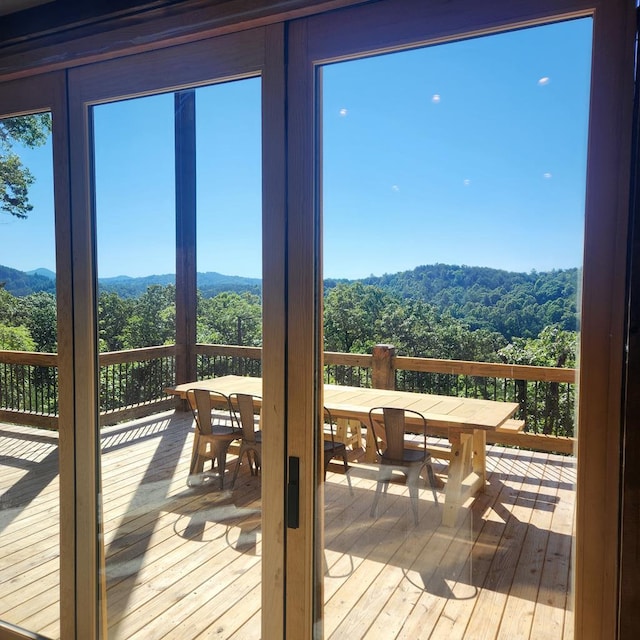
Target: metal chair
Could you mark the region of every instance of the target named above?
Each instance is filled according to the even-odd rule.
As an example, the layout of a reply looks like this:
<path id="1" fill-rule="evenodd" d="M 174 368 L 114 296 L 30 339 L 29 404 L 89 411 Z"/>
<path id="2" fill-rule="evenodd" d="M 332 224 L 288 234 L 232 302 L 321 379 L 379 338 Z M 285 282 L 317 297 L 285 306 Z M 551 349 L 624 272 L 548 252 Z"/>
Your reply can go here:
<path id="1" fill-rule="evenodd" d="M 190 389 L 187 393 L 187 398 L 193 413 L 196 425 L 189 475 L 187 482 L 187 486 L 195 486 L 202 483 L 208 474 L 204 471 L 204 461 L 209 458 L 212 462 L 212 473 L 217 462 L 217 470 L 220 480 L 220 489 L 224 489 L 224 478 L 227 452 L 231 443 L 241 437 L 240 431 L 233 426 L 233 420 L 228 398 L 225 394 L 204 389 Z M 220 413 L 214 413 L 215 408 L 221 408 Z M 199 482 L 194 482 L 197 477 Z"/>
<path id="2" fill-rule="evenodd" d="M 335 436 L 334 421 L 329 409 L 324 407 L 325 425 L 329 425 L 331 440 L 324 438 L 324 477 L 326 481 L 327 470 L 331 460 L 339 456 L 342 458 L 349 488 L 351 496 L 353 494 L 353 490 L 350 475 L 350 468 L 348 463 L 346 445 L 342 442 L 335 442 Z"/>
<path id="3" fill-rule="evenodd" d="M 234 393 L 229 396 L 230 408 L 242 434 L 241 442 L 232 484 L 233 489 L 244 455 L 246 454 L 252 475 L 257 475 L 261 465 L 261 455 L 262 431 L 256 429 L 256 415 L 258 408 L 261 404 L 261 398 L 250 394 Z"/>
<path id="4" fill-rule="evenodd" d="M 426 469 L 436 504 L 438 503 L 435 478 L 431 462 L 431 454 L 426 450 L 427 438 L 427 422 L 423 415 L 418 412 L 407 409 L 392 407 L 374 407 L 369 412 L 369 421 L 380 464 L 375 495 L 370 514 L 371 517 L 375 517 L 379 500 L 382 490 L 386 493 L 394 470 L 406 475 L 415 524 L 418 525 L 418 482 L 422 470 Z M 422 436 L 418 441 L 413 441 L 414 447 L 406 447 L 405 433 L 409 430 Z M 411 418 L 410 429 L 407 429 L 407 417 Z"/>

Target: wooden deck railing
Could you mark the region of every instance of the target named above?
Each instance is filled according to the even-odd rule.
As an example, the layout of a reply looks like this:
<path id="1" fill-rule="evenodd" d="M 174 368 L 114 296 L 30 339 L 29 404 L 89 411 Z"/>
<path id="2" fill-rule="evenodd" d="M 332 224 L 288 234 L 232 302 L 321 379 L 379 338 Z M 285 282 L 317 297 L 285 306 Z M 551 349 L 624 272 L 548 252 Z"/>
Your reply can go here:
<path id="1" fill-rule="evenodd" d="M 502 434 L 489 439 L 510 445 L 572 454 L 574 446 L 573 431 L 576 379 L 576 370 L 569 369 L 396 356 L 392 346 L 378 344 L 371 355 L 325 352 L 325 382 L 379 388 L 396 388 L 413 391 L 518 402 L 520 407 L 519 417 L 526 420 L 526 432 L 519 434 Z M 150 414 L 174 406 L 174 400 L 164 394 L 163 389 L 175 384 L 175 345 L 170 345 L 100 354 L 100 375 L 101 423 L 106 424 Z M 52 428 L 57 428 L 57 355 L 52 354 L 0 351 L 0 420 Z M 261 349 L 257 347 L 197 344 L 197 379 L 231 374 L 261 376 Z"/>

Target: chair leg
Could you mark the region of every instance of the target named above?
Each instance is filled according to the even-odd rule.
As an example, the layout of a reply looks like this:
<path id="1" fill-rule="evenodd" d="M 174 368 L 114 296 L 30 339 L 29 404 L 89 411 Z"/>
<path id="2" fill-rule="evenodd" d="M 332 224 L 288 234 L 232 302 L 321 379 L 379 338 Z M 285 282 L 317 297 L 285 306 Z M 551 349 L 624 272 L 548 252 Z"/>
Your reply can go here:
<path id="1" fill-rule="evenodd" d="M 199 453 L 199 435 L 197 430 L 194 435 L 194 440 L 192 449 L 192 453 L 189 474 L 190 476 L 195 473 L 196 467 L 198 461 Z"/>
<path id="2" fill-rule="evenodd" d="M 345 475 L 346 475 L 350 493 L 353 497 L 353 490 L 350 475 L 350 469 L 348 464 L 347 453 L 345 449 L 342 454 L 345 471 Z M 326 471 L 325 469 L 325 473 L 326 475 Z"/>
<path id="3" fill-rule="evenodd" d="M 379 499 L 382 493 L 386 494 L 391 476 L 391 473 L 386 470 L 387 469 L 380 468 L 379 472 L 378 477 L 374 499 L 370 513 L 370 517 L 376 517 L 377 507 Z"/>
<path id="4" fill-rule="evenodd" d="M 225 469 L 226 465 L 226 457 L 228 449 L 231 443 L 229 442 L 220 443 L 218 451 L 216 456 L 218 463 L 218 472 L 220 476 L 220 489 L 223 490 Z"/>
<path id="5" fill-rule="evenodd" d="M 419 505 L 419 484 L 421 468 L 414 468 L 407 473 L 407 482 L 412 510 L 413 512 L 415 525 L 417 526 L 419 521 L 418 509 Z"/>
<path id="6" fill-rule="evenodd" d="M 241 445 L 237 460 L 231 487 L 232 491 L 235 486 L 240 467 L 242 463 L 242 459 L 245 452 Z"/>
<path id="7" fill-rule="evenodd" d="M 429 461 L 426 465 L 426 469 L 434 498 L 436 504 L 438 504 L 438 498 L 436 490 L 437 485 L 432 465 Z"/>
<path id="8" fill-rule="evenodd" d="M 370 517 L 372 518 L 376 517 L 377 507 L 378 503 L 381 493 L 381 489 L 384 482 L 382 480 L 378 480 L 376 488 L 375 494 L 370 513 Z"/>
<path id="9" fill-rule="evenodd" d="M 201 441 L 199 433 L 197 430 L 194 434 L 194 440 L 190 465 L 189 474 L 187 480 L 187 486 L 189 487 L 196 486 L 202 483 L 201 475 L 204 471 L 204 464 L 205 460 L 200 452 Z M 195 476 L 200 476 L 200 480 L 199 483 L 194 482 Z"/>

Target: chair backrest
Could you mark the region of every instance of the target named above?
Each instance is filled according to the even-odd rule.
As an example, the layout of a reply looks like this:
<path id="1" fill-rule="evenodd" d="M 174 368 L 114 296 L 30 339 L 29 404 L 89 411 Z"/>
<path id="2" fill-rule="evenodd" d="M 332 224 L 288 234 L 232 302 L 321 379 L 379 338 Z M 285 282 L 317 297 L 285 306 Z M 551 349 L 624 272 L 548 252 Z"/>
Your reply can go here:
<path id="1" fill-rule="evenodd" d="M 237 422 L 242 431 L 243 439 L 248 442 L 255 442 L 255 418 L 257 409 L 260 404 L 262 399 L 258 396 L 241 393 L 234 393 L 229 396 L 230 406 Z"/>
<path id="2" fill-rule="evenodd" d="M 426 447 L 426 436 L 427 426 L 425 417 L 419 412 L 408 409 L 393 407 L 374 407 L 369 412 L 369 419 L 378 455 L 382 456 L 386 452 L 386 457 L 401 460 L 405 446 L 405 433 L 408 431 L 421 434 L 423 441 L 423 446 Z M 407 418 L 410 418 L 411 425 L 407 429 Z"/>
<path id="3" fill-rule="evenodd" d="M 330 411 L 327 407 L 324 407 L 324 423 L 329 425 L 332 445 L 335 446 L 334 423 L 332 415 Z"/>
<path id="4" fill-rule="evenodd" d="M 231 418 L 230 410 L 229 399 L 224 393 L 202 389 L 194 388 L 187 391 L 187 397 L 195 419 L 197 427 L 202 435 L 210 435 L 212 432 L 212 410 L 219 406 L 223 411 L 228 412 Z"/>

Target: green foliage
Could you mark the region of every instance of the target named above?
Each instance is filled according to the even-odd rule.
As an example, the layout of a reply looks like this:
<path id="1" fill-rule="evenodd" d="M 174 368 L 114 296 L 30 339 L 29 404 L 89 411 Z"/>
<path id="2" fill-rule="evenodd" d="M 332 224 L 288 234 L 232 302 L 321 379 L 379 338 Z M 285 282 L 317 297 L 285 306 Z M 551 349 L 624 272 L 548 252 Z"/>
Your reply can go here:
<path id="1" fill-rule="evenodd" d="M 27 351 L 35 351 L 36 345 L 29 332 L 28 328 L 22 325 L 18 326 L 7 326 L 0 323 L 0 350 Z"/>
<path id="2" fill-rule="evenodd" d="M 24 322 L 24 313 L 23 313 L 21 300 L 8 292 L 0 285 L 0 323 L 9 326 L 18 326 Z"/>
<path id="3" fill-rule="evenodd" d="M 223 292 L 209 299 L 200 298 L 198 302 L 197 341 L 202 343 L 239 345 L 248 346 L 258 346 L 262 344 L 262 312 L 260 296 L 250 293 Z"/>
<path id="4" fill-rule="evenodd" d="M 122 343 L 124 348 L 128 349 L 169 344 L 175 342 L 175 285 L 169 285 L 165 287 L 158 285 L 150 285 L 142 296 L 136 299 L 126 323 L 122 331 Z M 106 340 L 107 344 L 109 340 L 107 336 Z"/>
<path id="5" fill-rule="evenodd" d="M 44 292 L 39 292 L 26 297 L 23 301 L 23 311 L 26 317 L 26 323 L 32 336 L 36 346 L 36 350 L 42 352 L 57 352 L 57 318 L 56 299 L 53 294 Z"/>
<path id="6" fill-rule="evenodd" d="M 324 324 L 325 350 L 343 352 L 354 352 L 367 353 L 378 340 L 383 316 L 387 308 L 397 304 L 398 300 L 376 287 L 364 285 L 359 282 L 349 284 L 338 284 L 326 294 L 324 304 Z"/>
<path id="7" fill-rule="evenodd" d="M 574 368 L 576 363 L 577 343 L 577 332 L 563 330 L 559 324 L 546 326 L 535 339 L 516 338 L 509 344 L 500 349 L 498 353 L 501 360 L 506 363 L 538 366 L 561 367 Z"/>
<path id="8" fill-rule="evenodd" d="M 33 207 L 28 198 L 28 190 L 34 181 L 34 177 L 15 152 L 13 148 L 16 143 L 29 147 L 41 146 L 46 143 L 51 132 L 51 114 L 36 114 L 5 119 L 0 121 L 0 211 L 21 218 L 26 218 Z"/>
<path id="9" fill-rule="evenodd" d="M 576 306 L 578 284 L 581 276 L 579 269 L 556 270 L 545 272 L 517 273 L 482 267 L 472 267 L 437 264 L 417 267 L 415 270 L 364 279 L 364 283 L 376 286 L 407 300 L 421 300 L 432 305 L 437 309 L 465 322 L 471 330 L 482 329 L 499 333 L 508 341 L 515 337 L 535 338 L 546 325 L 557 324 L 565 331 L 575 331 L 577 327 Z"/>
<path id="10" fill-rule="evenodd" d="M 125 331 L 128 321 L 134 314 L 133 312 L 136 305 L 135 301 L 129 298 L 122 298 L 113 292 L 104 292 L 99 295 L 98 307 L 100 351 L 117 351 L 125 348 Z"/>
<path id="11" fill-rule="evenodd" d="M 419 300 L 405 299 L 392 295 L 377 287 L 356 282 L 337 284 L 326 293 L 324 305 L 324 331 L 325 349 L 329 351 L 368 353 L 377 343 L 393 343 L 399 355 L 466 360 L 497 361 L 497 350 L 507 343 L 501 335 L 484 329 L 471 330 L 467 324 L 447 313 L 442 313 L 434 306 Z"/>

